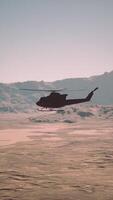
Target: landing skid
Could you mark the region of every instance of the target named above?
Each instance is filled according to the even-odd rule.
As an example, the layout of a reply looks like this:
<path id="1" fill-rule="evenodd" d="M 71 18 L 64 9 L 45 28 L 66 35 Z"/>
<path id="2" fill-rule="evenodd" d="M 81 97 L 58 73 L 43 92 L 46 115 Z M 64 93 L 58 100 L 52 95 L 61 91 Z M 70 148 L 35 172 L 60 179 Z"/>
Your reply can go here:
<path id="1" fill-rule="evenodd" d="M 59 111 L 55 109 L 47 109 L 49 108 L 45 109 L 47 108 L 43 108 L 41 109 L 36 109 L 39 111 L 44 112 L 48 112 L 52 111 L 50 112 L 55 111 Z"/>

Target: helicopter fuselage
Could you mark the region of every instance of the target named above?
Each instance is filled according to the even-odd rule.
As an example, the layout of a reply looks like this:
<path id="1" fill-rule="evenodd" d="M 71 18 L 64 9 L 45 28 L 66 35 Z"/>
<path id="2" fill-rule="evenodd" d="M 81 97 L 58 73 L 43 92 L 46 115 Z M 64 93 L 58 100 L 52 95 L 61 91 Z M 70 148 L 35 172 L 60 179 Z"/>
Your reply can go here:
<path id="1" fill-rule="evenodd" d="M 54 92 L 52 92 L 49 96 L 45 97 L 41 97 L 40 99 L 36 104 L 39 106 L 46 108 L 57 108 L 62 107 L 66 105 L 66 100 L 67 102 L 66 98 L 67 94 L 62 94 Z"/>
<path id="2" fill-rule="evenodd" d="M 93 92 L 91 93 L 89 99 L 88 97 L 80 99 L 66 99 L 67 94 L 63 94 L 52 92 L 49 96 L 45 97 L 41 97 L 40 99 L 36 104 L 39 106 L 46 108 L 58 108 L 63 107 L 69 105 L 80 103 L 86 102 L 90 100 L 93 94 Z"/>

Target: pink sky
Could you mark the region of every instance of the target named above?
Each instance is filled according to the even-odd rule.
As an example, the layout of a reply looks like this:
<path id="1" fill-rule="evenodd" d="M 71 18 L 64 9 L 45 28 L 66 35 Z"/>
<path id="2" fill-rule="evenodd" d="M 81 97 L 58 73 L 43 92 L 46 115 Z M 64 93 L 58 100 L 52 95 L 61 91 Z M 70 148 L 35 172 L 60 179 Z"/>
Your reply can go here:
<path id="1" fill-rule="evenodd" d="M 50 81 L 67 78 L 76 77 L 87 77 L 92 75 L 101 74 L 107 71 L 113 70 L 113 19 L 113 14 L 112 9 L 113 5 L 113 1 L 109 0 L 92 1 L 88 0 L 81 0 L 77 1 L 69 0 L 56 1 L 48 0 L 39 1 L 31 0 L 22 0 L 16 1 L 14 0 L 6 1 L 0 1 L 0 25 L 1 29 L 0 46 L 0 82 L 11 82 L 31 80 L 41 81 L 40 80 Z"/>

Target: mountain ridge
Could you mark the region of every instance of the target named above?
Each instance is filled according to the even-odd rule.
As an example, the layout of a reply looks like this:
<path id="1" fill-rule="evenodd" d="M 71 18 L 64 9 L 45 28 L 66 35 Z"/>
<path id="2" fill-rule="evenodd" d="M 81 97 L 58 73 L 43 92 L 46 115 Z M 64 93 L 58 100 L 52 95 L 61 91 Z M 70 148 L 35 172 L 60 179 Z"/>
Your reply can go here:
<path id="1" fill-rule="evenodd" d="M 41 96 L 48 95 L 48 93 L 42 92 L 35 92 L 31 91 L 31 92 L 19 90 L 22 88 L 43 89 L 51 89 L 62 88 L 66 88 L 67 90 L 62 91 L 62 93 L 66 93 L 68 94 L 68 98 L 82 98 L 86 96 L 91 90 L 98 86 L 100 88 L 99 89 L 95 94 L 92 101 L 92 104 L 113 105 L 113 92 L 112 88 L 113 84 L 113 71 L 110 72 L 106 72 L 103 74 L 89 77 L 77 78 L 69 78 L 60 80 L 52 81 L 54 82 L 36 81 L 28 81 L 12 83 L 0 83 L 0 111 L 5 112 L 7 111 L 12 112 L 15 110 L 20 111 L 32 109 L 36 109 L 36 107 L 35 103 Z M 83 91 L 73 91 L 75 90 L 79 90 L 83 89 Z"/>

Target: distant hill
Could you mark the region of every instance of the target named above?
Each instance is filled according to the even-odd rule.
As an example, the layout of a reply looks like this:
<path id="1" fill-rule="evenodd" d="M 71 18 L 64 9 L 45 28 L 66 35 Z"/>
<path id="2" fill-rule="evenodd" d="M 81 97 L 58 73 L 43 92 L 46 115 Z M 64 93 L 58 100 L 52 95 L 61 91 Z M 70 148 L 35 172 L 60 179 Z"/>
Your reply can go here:
<path id="1" fill-rule="evenodd" d="M 67 79 L 59 81 L 54 82 L 54 85 L 59 88 L 59 87 L 64 88 L 79 89 L 86 89 L 86 91 L 77 92 L 71 91 L 69 92 L 70 96 L 82 97 L 82 96 L 87 94 L 87 92 L 88 92 L 94 88 L 98 86 L 99 88 L 99 89 L 96 93 L 93 99 L 93 103 L 107 105 L 113 104 L 113 71 L 109 72 L 105 72 L 104 74 L 96 76 L 94 76 L 87 78 L 79 78 Z"/>
<path id="2" fill-rule="evenodd" d="M 44 89 L 67 88 L 61 92 L 69 94 L 67 98 L 81 98 L 86 96 L 90 90 L 91 90 L 98 86 L 100 88 L 99 89 L 95 94 L 92 100 L 92 104 L 111 105 L 113 105 L 113 71 L 109 72 L 105 72 L 104 74 L 87 78 L 75 78 L 53 81 L 55 82 L 47 82 L 41 81 L 39 82 L 35 81 L 19 82 L 15 83 L 7 84 L 0 83 L 0 112 L 22 112 L 22 111 L 26 112 L 33 109 L 34 111 L 37 108 L 35 102 L 41 97 L 39 96 L 48 95 L 48 93 L 43 92 L 23 91 L 19 89 L 23 88 Z M 75 91 L 73 90 L 78 90 L 80 89 L 82 91 Z"/>

